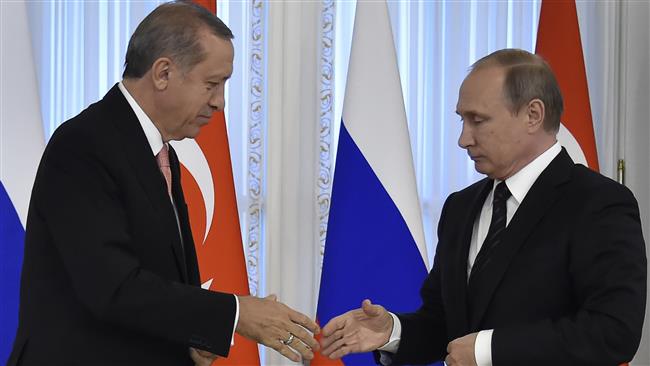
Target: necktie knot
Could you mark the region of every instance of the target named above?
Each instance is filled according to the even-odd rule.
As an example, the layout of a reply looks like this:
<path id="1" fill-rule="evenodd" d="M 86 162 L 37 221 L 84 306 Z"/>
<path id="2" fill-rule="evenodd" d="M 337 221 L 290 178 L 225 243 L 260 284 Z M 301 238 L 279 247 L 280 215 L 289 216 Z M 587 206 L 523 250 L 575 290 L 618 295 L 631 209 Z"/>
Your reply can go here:
<path id="1" fill-rule="evenodd" d="M 511 196 L 511 193 L 508 188 L 504 180 L 503 182 L 498 183 L 495 189 L 494 194 L 493 201 L 493 205 L 495 205 L 505 201 Z"/>
<path id="2" fill-rule="evenodd" d="M 170 167 L 169 158 L 169 146 L 165 143 L 162 148 L 158 154 L 156 156 L 157 162 L 159 167 L 162 168 L 166 167 Z"/>

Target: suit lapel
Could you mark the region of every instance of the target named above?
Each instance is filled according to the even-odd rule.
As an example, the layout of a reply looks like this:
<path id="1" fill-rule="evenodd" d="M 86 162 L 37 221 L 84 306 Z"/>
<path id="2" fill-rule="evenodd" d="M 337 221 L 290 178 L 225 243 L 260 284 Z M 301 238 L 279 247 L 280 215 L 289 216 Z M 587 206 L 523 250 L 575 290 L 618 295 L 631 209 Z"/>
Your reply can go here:
<path id="1" fill-rule="evenodd" d="M 559 186 L 569 180 L 572 168 L 574 164 L 564 149 L 560 153 L 541 174 L 532 186 L 503 234 L 502 243 L 494 249 L 493 258 L 486 268 L 477 278 L 473 278 L 468 287 L 468 296 L 470 303 L 470 331 L 478 330 L 493 295 L 513 258 L 540 221 L 559 198 L 561 193 Z"/>
<path id="2" fill-rule="evenodd" d="M 451 303 L 451 307 L 459 310 L 448 312 L 448 315 L 451 327 L 452 336 L 459 337 L 468 333 L 469 325 L 468 317 L 467 284 L 467 264 L 471 239 L 475 220 L 479 213 L 483 204 L 493 185 L 493 180 L 489 179 L 484 179 L 470 197 L 466 205 L 461 203 L 461 208 L 465 211 L 458 222 L 463 226 L 459 232 L 458 242 L 454 243 L 453 249 L 452 265 L 450 268 L 450 278 L 448 291 L 453 294 Z M 455 223 L 448 223 L 452 225 Z"/>
<path id="3" fill-rule="evenodd" d="M 160 222 L 159 229 L 166 232 L 161 236 L 170 239 L 172 248 L 175 255 L 180 274 L 184 282 L 188 280 L 173 206 L 166 190 L 166 183 L 161 173 L 144 132 L 135 114 L 116 84 L 103 99 L 108 104 L 108 110 L 115 114 L 114 123 L 121 136 L 120 143 L 123 150 L 149 201 L 157 214 L 156 219 Z"/>

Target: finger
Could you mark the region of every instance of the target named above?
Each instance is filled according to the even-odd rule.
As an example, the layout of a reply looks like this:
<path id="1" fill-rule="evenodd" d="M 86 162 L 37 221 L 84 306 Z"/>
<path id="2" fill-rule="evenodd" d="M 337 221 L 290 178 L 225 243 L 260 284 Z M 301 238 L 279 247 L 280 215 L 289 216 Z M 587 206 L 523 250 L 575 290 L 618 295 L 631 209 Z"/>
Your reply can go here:
<path id="1" fill-rule="evenodd" d="M 338 329 L 330 335 L 326 337 L 322 337 L 321 340 L 321 349 L 325 349 L 338 340 L 342 338 L 343 338 L 344 334 L 342 329 Z"/>
<path id="2" fill-rule="evenodd" d="M 200 357 L 194 348 L 190 347 L 189 349 L 189 353 L 191 358 L 196 365 L 200 360 Z"/>
<path id="3" fill-rule="evenodd" d="M 284 344 L 284 341 L 288 340 L 291 336 L 291 334 L 285 330 L 281 330 L 276 328 L 269 332 L 267 338 L 263 339 L 261 343 L 275 350 L 282 355 L 287 358 L 295 362 L 301 362 L 301 356 L 293 351 L 289 346 Z M 299 341 L 294 334 L 294 338 L 290 344 L 292 344 Z"/>
<path id="4" fill-rule="evenodd" d="M 328 346 L 323 348 L 321 352 L 322 354 L 326 356 L 330 355 L 334 353 L 340 348 L 345 345 L 345 340 L 343 337 L 339 337 L 339 338 L 335 340 Z"/>
<path id="5" fill-rule="evenodd" d="M 320 327 L 311 319 L 307 316 L 299 312 L 290 309 L 289 316 L 291 321 L 300 325 L 305 328 L 306 328 L 314 334 L 318 334 L 320 331 Z"/>
<path id="6" fill-rule="evenodd" d="M 371 317 L 376 317 L 382 315 L 382 313 L 386 310 L 381 306 L 372 304 L 370 300 L 368 299 L 367 299 L 362 302 L 362 308 L 365 314 Z"/>
<path id="7" fill-rule="evenodd" d="M 289 344 L 289 346 L 300 354 L 304 360 L 309 360 L 313 359 L 314 355 L 314 354 L 311 348 L 300 340 L 298 339 L 294 339 L 292 343 Z"/>
<path id="8" fill-rule="evenodd" d="M 320 349 L 320 345 L 312 335 L 303 328 L 294 323 L 289 326 L 289 332 L 293 334 L 296 338 L 314 350 Z"/>
<path id="9" fill-rule="evenodd" d="M 212 353 L 211 352 L 199 349 L 195 349 L 198 354 L 203 357 L 208 358 L 213 358 L 211 359 L 217 358 L 217 355 Z"/>
<path id="10" fill-rule="evenodd" d="M 214 358 L 207 358 L 200 355 L 199 350 L 198 350 L 194 348 L 190 348 L 190 356 L 196 366 L 210 366 Z"/>
<path id="11" fill-rule="evenodd" d="M 337 359 L 342 357 L 350 353 L 351 351 L 349 347 L 350 346 L 344 345 L 338 349 L 329 356 L 330 359 Z"/>
<path id="12" fill-rule="evenodd" d="M 274 345 L 270 345 L 270 347 L 274 349 L 285 357 L 289 359 L 294 362 L 301 362 L 300 355 L 299 355 L 292 351 L 289 347 L 282 344 L 280 340 L 278 340 Z"/>
<path id="13" fill-rule="evenodd" d="M 324 337 L 328 337 L 332 334 L 338 330 L 343 328 L 345 324 L 345 318 L 347 314 L 346 314 L 339 316 L 332 319 L 323 327 L 321 332 Z"/>

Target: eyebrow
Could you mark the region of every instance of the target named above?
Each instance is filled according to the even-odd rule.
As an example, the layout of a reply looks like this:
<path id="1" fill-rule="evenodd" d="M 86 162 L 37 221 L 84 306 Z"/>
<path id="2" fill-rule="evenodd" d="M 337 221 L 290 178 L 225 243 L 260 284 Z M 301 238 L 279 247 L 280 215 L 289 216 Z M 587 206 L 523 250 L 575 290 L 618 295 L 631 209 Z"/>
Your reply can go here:
<path id="1" fill-rule="evenodd" d="M 225 81 L 230 79 L 232 75 L 233 74 L 227 74 L 229 75 L 222 76 L 218 74 L 214 74 L 209 76 L 205 79 L 209 82 L 212 82 Z M 213 81 L 216 80 L 218 81 Z"/>

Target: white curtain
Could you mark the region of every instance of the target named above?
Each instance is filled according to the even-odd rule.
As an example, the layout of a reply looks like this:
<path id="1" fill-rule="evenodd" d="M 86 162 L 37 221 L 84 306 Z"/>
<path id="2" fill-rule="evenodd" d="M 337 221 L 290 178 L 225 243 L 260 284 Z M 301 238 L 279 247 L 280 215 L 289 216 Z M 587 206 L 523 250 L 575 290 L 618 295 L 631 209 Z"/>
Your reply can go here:
<path id="1" fill-rule="evenodd" d="M 45 135 L 48 139 L 59 124 L 77 114 L 87 106 L 101 98 L 121 77 L 126 49 L 130 37 L 137 24 L 162 1 L 119 1 L 111 2 L 31 1 L 27 4 L 38 78 L 39 83 Z"/>

